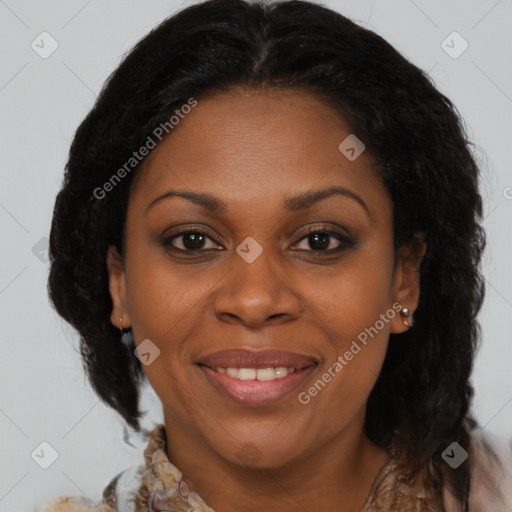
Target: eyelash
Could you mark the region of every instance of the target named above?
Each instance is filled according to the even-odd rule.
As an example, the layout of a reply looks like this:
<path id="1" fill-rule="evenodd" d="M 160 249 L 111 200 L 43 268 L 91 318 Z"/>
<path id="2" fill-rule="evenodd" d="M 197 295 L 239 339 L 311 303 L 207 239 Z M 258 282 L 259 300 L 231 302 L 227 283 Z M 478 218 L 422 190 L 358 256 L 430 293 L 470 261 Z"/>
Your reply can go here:
<path id="1" fill-rule="evenodd" d="M 313 234 L 319 233 L 328 235 L 338 240 L 340 244 L 337 248 L 324 250 L 304 249 L 298 250 L 312 253 L 330 255 L 340 252 L 347 249 L 354 248 L 356 244 L 354 240 L 344 234 L 320 227 L 309 228 L 304 234 L 294 245 L 296 245 L 304 240 L 309 236 Z M 211 237 L 205 231 L 192 228 L 176 233 L 171 236 L 164 239 L 162 243 L 169 251 L 174 252 L 196 254 L 213 251 L 218 249 L 180 249 L 171 244 L 173 241 L 187 234 L 196 234 L 203 235 L 219 245 L 221 245 L 220 242 Z"/>

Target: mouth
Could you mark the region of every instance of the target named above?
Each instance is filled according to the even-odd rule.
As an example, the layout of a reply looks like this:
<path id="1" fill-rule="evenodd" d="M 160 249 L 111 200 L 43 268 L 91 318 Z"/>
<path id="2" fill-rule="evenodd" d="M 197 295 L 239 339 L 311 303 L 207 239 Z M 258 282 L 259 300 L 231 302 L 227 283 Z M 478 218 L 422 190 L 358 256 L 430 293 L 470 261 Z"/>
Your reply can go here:
<path id="1" fill-rule="evenodd" d="M 271 381 L 285 377 L 290 374 L 295 373 L 298 369 L 299 371 L 303 368 L 285 367 L 248 368 L 244 368 L 230 367 L 226 368 L 222 367 L 217 367 L 212 369 L 219 373 L 228 375 L 229 377 L 243 381 L 255 380 L 262 381 Z"/>
<path id="2" fill-rule="evenodd" d="M 274 404 L 301 387 L 304 381 L 314 370 L 318 364 L 316 358 L 288 352 L 269 350 L 255 352 L 244 350 L 230 350 L 216 353 L 201 359 L 197 364 L 209 383 L 224 396 L 239 404 L 247 406 L 262 406 Z"/>

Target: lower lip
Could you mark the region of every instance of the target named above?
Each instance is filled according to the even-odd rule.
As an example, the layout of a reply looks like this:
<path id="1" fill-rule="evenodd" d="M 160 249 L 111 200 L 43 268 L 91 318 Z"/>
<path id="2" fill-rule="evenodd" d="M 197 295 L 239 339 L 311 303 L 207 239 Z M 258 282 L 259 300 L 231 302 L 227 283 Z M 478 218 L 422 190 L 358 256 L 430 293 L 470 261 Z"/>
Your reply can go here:
<path id="1" fill-rule="evenodd" d="M 298 370 L 284 377 L 269 381 L 247 380 L 243 381 L 215 371 L 208 367 L 203 365 L 199 365 L 200 369 L 204 372 L 208 380 L 217 389 L 237 403 L 242 405 L 253 406 L 261 406 L 273 404 L 301 386 L 306 377 L 315 369 L 314 365 Z"/>

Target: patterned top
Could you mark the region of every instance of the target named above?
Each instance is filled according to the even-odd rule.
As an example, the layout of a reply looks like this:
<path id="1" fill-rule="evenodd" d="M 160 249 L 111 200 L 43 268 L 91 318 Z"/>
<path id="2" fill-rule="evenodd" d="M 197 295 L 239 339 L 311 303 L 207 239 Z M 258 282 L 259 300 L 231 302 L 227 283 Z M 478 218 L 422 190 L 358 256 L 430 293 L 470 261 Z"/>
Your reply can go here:
<path id="1" fill-rule="evenodd" d="M 102 502 L 95 505 L 83 498 L 64 496 L 54 500 L 35 512 L 215 512 L 191 487 L 191 483 L 184 478 L 180 470 L 169 461 L 166 452 L 166 441 L 165 426 L 159 423 L 150 434 L 144 453 L 145 463 L 128 468 L 114 477 L 104 490 Z M 443 506 L 434 493 L 421 486 L 406 481 L 397 462 L 391 456 L 375 479 L 366 502 L 361 512 L 438 512 L 443 510 Z M 470 512 L 512 512 L 512 458 L 506 459 L 507 466 L 500 471 L 487 460 L 482 450 L 473 471 Z M 449 494 L 444 492 L 444 507 L 447 512 L 460 512 Z M 475 450 L 480 450 L 478 442 Z"/>

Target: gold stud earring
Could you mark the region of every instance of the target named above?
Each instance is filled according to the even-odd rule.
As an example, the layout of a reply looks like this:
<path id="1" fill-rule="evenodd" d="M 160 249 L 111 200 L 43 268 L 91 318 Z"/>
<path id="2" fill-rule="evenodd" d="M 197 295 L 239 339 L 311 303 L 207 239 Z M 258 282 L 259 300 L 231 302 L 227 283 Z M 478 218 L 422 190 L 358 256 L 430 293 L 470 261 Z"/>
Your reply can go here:
<path id="1" fill-rule="evenodd" d="M 412 325 L 412 316 L 410 319 L 410 312 L 408 308 L 404 307 L 402 307 L 401 311 L 400 309 L 400 314 L 403 318 L 404 319 L 404 323 L 407 327 L 411 327 Z"/>

